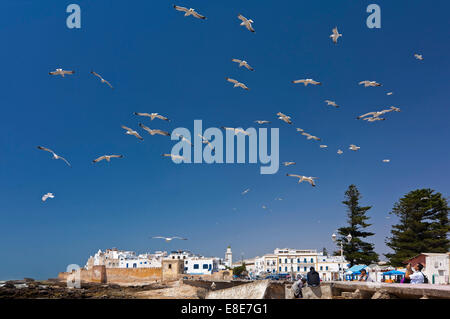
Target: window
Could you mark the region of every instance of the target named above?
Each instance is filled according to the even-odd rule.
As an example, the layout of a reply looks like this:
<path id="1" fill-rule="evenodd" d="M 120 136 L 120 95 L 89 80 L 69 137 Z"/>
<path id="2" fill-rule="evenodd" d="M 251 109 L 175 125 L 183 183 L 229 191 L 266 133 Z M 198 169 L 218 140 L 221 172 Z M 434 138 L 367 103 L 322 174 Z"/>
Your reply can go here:
<path id="1" fill-rule="evenodd" d="M 320 270 L 323 270 L 323 266 L 320 266 Z"/>
<path id="2" fill-rule="evenodd" d="M 287 258 L 285 258 L 285 263 L 287 263 Z"/>
<path id="3" fill-rule="evenodd" d="M 314 263 L 314 259 L 312 257 L 311 259 L 311 263 Z"/>
<path id="4" fill-rule="evenodd" d="M 328 266 L 326 266 L 326 270 L 328 271 Z"/>
<path id="5" fill-rule="evenodd" d="M 281 273 L 281 267 L 280 265 L 279 270 Z"/>
<path id="6" fill-rule="evenodd" d="M 287 267 L 285 267 L 285 271 L 287 272 Z"/>
<path id="7" fill-rule="evenodd" d="M 304 257 L 304 263 L 308 262 L 307 261 L 306 257 L 305 259 Z"/>
<path id="8" fill-rule="evenodd" d="M 139 263 L 142 265 L 142 262 Z"/>
<path id="9" fill-rule="evenodd" d="M 307 267 L 304 267 L 304 271 L 306 272 L 307 271 Z"/>
<path id="10" fill-rule="evenodd" d="M 168 268 L 171 269 L 172 269 L 172 264 L 168 264 Z"/>
<path id="11" fill-rule="evenodd" d="M 298 258 L 297 261 L 297 263 L 300 263 L 300 258 Z"/>
<path id="12" fill-rule="evenodd" d="M 203 264 L 203 269 L 208 269 L 208 264 Z"/>
<path id="13" fill-rule="evenodd" d="M 280 257 L 279 262 L 280 263 L 282 263 L 282 259 Z"/>
<path id="14" fill-rule="evenodd" d="M 300 269 L 300 266 L 297 266 L 297 270 L 299 273 Z"/>
<path id="15" fill-rule="evenodd" d="M 193 268 L 195 269 L 199 269 L 199 264 L 194 264 Z"/>
<path id="16" fill-rule="evenodd" d="M 188 269 L 188 267 L 184 267 L 184 270 L 187 271 Z"/>

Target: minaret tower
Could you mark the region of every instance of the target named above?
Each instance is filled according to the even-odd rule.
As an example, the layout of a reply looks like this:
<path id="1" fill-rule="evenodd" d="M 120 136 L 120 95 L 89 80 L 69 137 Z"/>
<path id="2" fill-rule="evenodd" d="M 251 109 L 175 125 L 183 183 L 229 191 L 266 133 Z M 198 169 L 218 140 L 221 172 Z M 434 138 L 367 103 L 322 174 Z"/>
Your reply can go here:
<path id="1" fill-rule="evenodd" d="M 225 265 L 229 267 L 230 269 L 232 266 L 232 255 L 231 246 L 228 246 L 225 254 Z"/>

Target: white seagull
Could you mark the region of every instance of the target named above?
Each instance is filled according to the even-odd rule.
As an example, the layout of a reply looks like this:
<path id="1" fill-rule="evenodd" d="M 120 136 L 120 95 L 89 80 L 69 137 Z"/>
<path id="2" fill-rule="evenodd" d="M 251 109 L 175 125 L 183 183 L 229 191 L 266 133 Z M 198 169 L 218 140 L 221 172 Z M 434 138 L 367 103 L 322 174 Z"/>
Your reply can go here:
<path id="1" fill-rule="evenodd" d="M 314 179 L 317 179 L 317 177 L 308 177 L 300 175 L 290 174 L 286 174 L 286 176 L 295 177 L 299 179 L 298 182 L 299 183 L 304 182 L 302 181 L 306 181 L 308 182 L 314 187 L 316 186 L 315 183 Z"/>
<path id="2" fill-rule="evenodd" d="M 211 149 L 215 149 L 214 148 L 209 140 L 205 137 L 200 134 L 197 135 L 200 137 L 201 137 L 202 141 L 203 144 L 207 144 Z"/>
<path id="3" fill-rule="evenodd" d="M 323 148 L 328 148 L 328 146 L 326 145 L 321 145 L 318 147 Z"/>
<path id="4" fill-rule="evenodd" d="M 163 157 L 172 157 L 170 158 L 175 159 L 186 160 L 186 158 L 180 155 L 166 154 L 162 154 Z"/>
<path id="5" fill-rule="evenodd" d="M 158 239 L 163 239 L 167 242 L 169 242 L 173 240 L 173 239 L 186 240 L 188 239 L 186 238 L 176 236 L 170 237 L 159 236 L 155 236 L 151 238 Z"/>
<path id="6" fill-rule="evenodd" d="M 349 149 L 353 151 L 356 151 L 360 149 L 360 147 L 353 144 L 350 144 L 350 145 Z"/>
<path id="7" fill-rule="evenodd" d="M 53 159 L 60 159 L 64 161 L 68 166 L 72 166 L 71 165 L 64 157 L 58 155 L 53 151 L 52 150 L 41 146 L 37 146 L 38 149 L 43 150 L 49 152 L 53 155 Z"/>
<path id="8" fill-rule="evenodd" d="M 286 166 L 294 165 L 297 163 L 295 162 L 283 162 L 283 165 Z"/>
<path id="9" fill-rule="evenodd" d="M 113 86 L 106 80 L 100 75 L 97 73 L 93 71 L 91 71 L 91 75 L 92 74 L 100 79 L 102 83 L 106 83 L 112 90 L 113 88 Z"/>
<path id="10" fill-rule="evenodd" d="M 343 151 L 340 149 L 338 149 L 337 154 L 339 154 L 339 155 L 343 154 Z"/>
<path id="11" fill-rule="evenodd" d="M 153 136 L 153 135 L 157 134 L 165 136 L 170 136 L 170 133 L 159 129 L 150 129 L 150 128 L 146 126 L 141 123 L 139 123 L 139 126 Z"/>
<path id="12" fill-rule="evenodd" d="M 245 67 L 249 70 L 252 71 L 254 71 L 254 68 L 253 68 L 249 65 L 247 61 L 243 60 L 241 60 L 233 58 L 232 61 L 238 63 L 240 68 L 241 67 L 243 66 Z"/>
<path id="13" fill-rule="evenodd" d="M 148 117 L 152 120 L 154 120 L 156 118 L 166 121 L 170 122 L 170 119 L 166 118 L 168 117 L 163 116 L 158 113 L 144 113 L 134 112 L 135 115 L 141 116 Z"/>
<path id="14" fill-rule="evenodd" d="M 359 85 L 364 85 L 366 87 L 378 87 L 383 85 L 379 83 L 378 83 L 375 81 L 368 81 L 367 80 L 359 82 Z"/>
<path id="15" fill-rule="evenodd" d="M 418 60 L 422 60 L 420 61 L 424 60 L 423 55 L 419 54 L 415 53 L 417 54 L 414 54 L 414 57 Z"/>
<path id="16" fill-rule="evenodd" d="M 386 118 L 376 117 L 367 117 L 362 119 L 365 120 L 369 122 L 382 121 L 386 120 L 384 119 Z"/>
<path id="17" fill-rule="evenodd" d="M 96 163 L 106 159 L 107 162 L 110 162 L 111 158 L 123 158 L 123 155 L 104 155 L 97 158 L 98 159 L 93 160 L 93 163 Z"/>
<path id="18" fill-rule="evenodd" d="M 267 124 L 272 122 L 265 120 L 256 120 L 255 123 L 262 125 L 263 124 Z"/>
<path id="19" fill-rule="evenodd" d="M 245 190 L 240 194 L 243 195 L 247 194 L 250 190 L 251 189 L 247 189 Z"/>
<path id="20" fill-rule="evenodd" d="M 385 163 L 389 163 L 390 161 L 390 159 L 383 159 L 384 164 Z"/>
<path id="21" fill-rule="evenodd" d="M 333 106 L 337 108 L 339 108 L 339 104 L 338 106 L 335 101 L 325 100 L 325 102 L 326 102 L 328 106 Z"/>
<path id="22" fill-rule="evenodd" d="M 334 43 L 337 43 L 338 38 L 343 36 L 338 32 L 338 28 L 336 27 L 331 31 L 334 32 L 330 35 L 330 39 L 331 37 Z"/>
<path id="23" fill-rule="evenodd" d="M 393 95 L 393 92 L 389 92 L 387 93 L 385 94 L 389 96 Z"/>
<path id="24" fill-rule="evenodd" d="M 298 128 L 296 128 L 296 131 L 299 132 L 304 132 L 304 129 Z"/>
<path id="25" fill-rule="evenodd" d="M 380 111 L 369 112 L 364 114 L 357 117 L 357 119 L 360 119 L 365 117 L 370 116 L 374 118 L 376 118 L 384 114 L 394 111 L 399 112 L 400 110 L 400 109 L 393 106 L 388 109 L 387 109 Z"/>
<path id="26" fill-rule="evenodd" d="M 312 79 L 302 79 L 298 80 L 295 80 L 291 82 L 295 84 L 302 83 L 303 83 L 305 87 L 306 86 L 309 84 L 316 85 L 320 85 L 323 83 L 314 80 Z"/>
<path id="27" fill-rule="evenodd" d="M 306 136 L 308 140 L 313 139 L 317 141 L 320 141 L 321 139 L 308 133 L 304 132 L 302 132 L 301 135 Z"/>
<path id="28" fill-rule="evenodd" d="M 222 126 L 221 128 L 227 130 L 232 130 L 236 136 L 239 133 L 241 133 L 248 136 L 251 134 L 249 133 L 243 129 L 239 128 L 235 128 L 227 127 Z"/>
<path id="29" fill-rule="evenodd" d="M 46 201 L 48 198 L 52 198 L 53 199 L 55 197 L 53 193 L 47 193 L 42 196 L 42 201 Z"/>
<path id="30" fill-rule="evenodd" d="M 121 125 L 122 128 L 126 130 L 125 134 L 130 135 L 132 135 L 136 137 L 141 140 L 143 140 L 143 139 L 139 134 L 138 132 L 130 128 L 123 125 Z"/>
<path id="31" fill-rule="evenodd" d="M 245 18 L 242 14 L 240 14 L 238 15 L 238 19 L 240 19 L 242 21 L 240 25 L 243 26 L 245 26 L 249 31 L 254 32 L 255 32 L 254 28 L 252 27 L 252 23 L 254 23 L 254 21 L 250 19 Z"/>
<path id="32" fill-rule="evenodd" d="M 245 84 L 238 81 L 234 79 L 227 77 L 226 76 L 226 80 L 229 82 L 234 83 L 234 86 L 232 87 L 240 87 L 246 90 L 250 90 L 249 89 Z"/>
<path id="33" fill-rule="evenodd" d="M 60 76 L 65 77 L 66 73 L 68 75 L 71 75 L 75 73 L 76 72 L 72 70 L 70 71 L 61 69 L 63 68 L 58 68 L 54 71 L 48 73 L 51 75 L 62 75 Z"/>
<path id="34" fill-rule="evenodd" d="M 291 117 L 284 114 L 280 112 L 279 111 L 276 115 L 279 117 L 277 118 L 289 124 L 292 124 Z"/>
<path id="35" fill-rule="evenodd" d="M 206 19 L 206 17 L 196 12 L 195 9 L 192 8 L 188 9 L 187 8 L 175 5 L 172 6 L 178 11 L 185 12 L 184 16 L 189 16 L 191 15 L 199 19 Z"/>
<path id="36" fill-rule="evenodd" d="M 174 133 L 174 135 L 181 138 L 181 140 L 187 143 L 192 146 L 193 146 L 193 145 L 190 140 L 183 136 L 183 135 L 176 133 Z"/>

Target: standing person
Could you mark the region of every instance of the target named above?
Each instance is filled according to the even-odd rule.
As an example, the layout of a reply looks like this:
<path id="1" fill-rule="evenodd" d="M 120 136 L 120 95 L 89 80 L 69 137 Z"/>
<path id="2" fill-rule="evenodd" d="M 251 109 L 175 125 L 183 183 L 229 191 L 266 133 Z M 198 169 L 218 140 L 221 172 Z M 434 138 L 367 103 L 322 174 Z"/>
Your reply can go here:
<path id="1" fill-rule="evenodd" d="M 310 267 L 310 271 L 307 274 L 307 280 L 308 286 L 315 287 L 320 286 L 320 277 L 318 272 L 316 272 L 314 267 Z"/>
<path id="2" fill-rule="evenodd" d="M 415 273 L 410 273 L 412 272 L 412 268 L 410 263 L 409 263 L 406 268 L 407 270 L 405 274 L 405 278 L 409 278 L 412 285 L 413 284 L 420 284 L 424 283 L 428 281 L 425 276 L 422 272 L 422 269 L 425 267 L 420 263 L 416 264 L 413 269 Z"/>
<path id="3" fill-rule="evenodd" d="M 367 270 L 366 269 L 362 269 L 361 271 L 361 275 L 359 279 L 359 281 L 374 282 L 373 278 L 371 278 Z"/>

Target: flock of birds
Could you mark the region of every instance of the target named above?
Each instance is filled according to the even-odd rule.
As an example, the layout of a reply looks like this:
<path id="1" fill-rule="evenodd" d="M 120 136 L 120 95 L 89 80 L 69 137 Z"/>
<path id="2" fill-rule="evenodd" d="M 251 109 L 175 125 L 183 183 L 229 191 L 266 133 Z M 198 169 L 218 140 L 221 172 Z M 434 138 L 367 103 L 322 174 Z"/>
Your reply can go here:
<path id="1" fill-rule="evenodd" d="M 372 123 L 373 122 L 386 120 L 383 116 L 392 112 L 401 112 L 400 108 L 392 106 L 388 108 L 378 111 L 367 112 L 355 118 Z M 173 8 L 178 11 L 183 12 L 185 17 L 191 16 L 198 19 L 207 20 L 206 16 L 199 13 L 194 9 L 173 5 Z M 134 115 L 141 117 L 146 117 L 151 121 L 158 119 L 163 121 L 170 122 L 169 118 L 158 113 L 144 113 L 134 112 Z M 139 122 L 138 126 L 152 136 L 156 135 L 171 136 L 170 132 L 159 129 L 153 129 Z M 317 177 L 314 177 L 288 173 L 287 176 L 297 178 L 299 183 L 306 182 L 315 187 Z M 254 21 L 245 17 L 241 14 L 236 17 L 241 21 L 240 26 L 244 27 L 251 32 L 255 32 L 253 25 Z M 293 80 L 292 84 L 303 84 L 304 87 L 322 85 L 322 83 L 310 78 Z M 237 64 L 239 68 L 243 67 L 250 71 L 256 71 L 246 60 L 234 58 L 230 61 Z M 48 73 L 51 75 L 64 77 L 68 75 L 73 75 L 76 71 L 58 68 L 54 71 Z M 241 88 L 245 90 L 250 90 L 247 85 L 235 79 L 226 76 L 226 81 L 232 83 L 234 88 Z M 38 149 L 48 152 L 52 154 L 53 159 L 62 159 L 68 166 L 72 166 L 65 158 L 57 154 L 49 148 L 38 146 Z M 307 132 L 301 128 L 296 128 L 297 132 L 306 137 L 307 140 L 321 141 L 321 138 Z M 123 125 L 121 127 L 125 130 L 125 134 L 133 136 L 141 140 L 145 139 L 137 132 L 139 131 Z M 104 160 L 110 162 L 112 158 L 123 158 L 123 155 L 103 155 L 93 160 L 94 164 Z M 380 87 L 383 85 L 376 81 L 370 80 L 365 80 L 358 83 L 366 88 L 371 87 Z M 291 117 L 279 111 L 276 115 L 278 119 L 290 125 L 294 124 Z M 226 131 L 232 131 L 235 135 L 239 134 L 250 135 L 247 131 L 240 128 L 224 127 L 220 127 Z M 333 43 L 337 44 L 339 39 L 343 36 L 335 26 L 330 37 Z M 91 71 L 91 74 L 98 78 L 103 83 L 113 89 L 113 86 L 98 73 Z M 174 239 L 186 240 L 186 238 L 180 237 L 171 237 L 155 236 L 156 239 L 163 239 L 168 242 Z M 184 160 L 184 156 L 165 153 L 161 156 L 176 159 Z M 214 147 L 210 140 L 199 134 L 203 143 L 214 150 Z M 324 101 L 328 106 L 336 108 L 341 107 L 336 102 L 328 99 Z M 192 146 L 192 142 L 184 136 L 177 134 L 178 138 Z M 361 147 L 350 143 L 348 149 L 352 151 L 358 151 Z M 48 193 L 42 196 L 42 201 L 55 197 L 53 193 Z M 265 120 L 258 120 L 253 121 L 259 125 L 263 125 L 271 123 L 271 121 Z M 282 163 L 286 167 L 296 165 L 296 162 L 291 161 L 287 161 Z M 423 55 L 415 53 L 414 56 L 417 60 L 424 61 Z M 329 145 L 321 144 L 318 146 L 323 149 L 327 149 Z M 246 189 L 240 194 L 244 195 L 248 193 L 251 189 Z M 391 159 L 383 159 L 382 163 L 389 163 Z M 337 154 L 342 155 L 344 150 L 338 149 Z M 385 94 L 391 96 L 394 92 L 389 92 Z M 284 200 L 278 197 L 274 200 Z M 267 209 L 266 204 L 261 207 Z"/>

